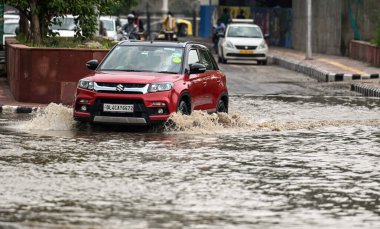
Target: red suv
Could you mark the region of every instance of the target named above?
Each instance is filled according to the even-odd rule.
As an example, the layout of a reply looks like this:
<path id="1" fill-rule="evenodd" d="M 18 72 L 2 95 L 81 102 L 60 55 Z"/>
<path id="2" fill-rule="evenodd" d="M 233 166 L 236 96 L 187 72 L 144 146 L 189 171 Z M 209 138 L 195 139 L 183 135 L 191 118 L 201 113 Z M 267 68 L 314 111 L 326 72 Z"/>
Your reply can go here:
<path id="1" fill-rule="evenodd" d="M 73 106 L 75 119 L 82 122 L 110 123 L 141 124 L 147 125 L 165 122 L 173 112 L 180 112 L 184 114 L 189 114 L 194 110 L 203 110 L 209 112 L 228 112 L 228 94 L 225 75 L 220 70 L 212 55 L 206 47 L 198 43 L 186 42 L 124 41 L 115 46 L 108 54 L 100 64 L 95 60 L 88 61 L 86 65 L 90 70 L 95 70 L 93 74 L 80 80 L 77 89 Z"/>

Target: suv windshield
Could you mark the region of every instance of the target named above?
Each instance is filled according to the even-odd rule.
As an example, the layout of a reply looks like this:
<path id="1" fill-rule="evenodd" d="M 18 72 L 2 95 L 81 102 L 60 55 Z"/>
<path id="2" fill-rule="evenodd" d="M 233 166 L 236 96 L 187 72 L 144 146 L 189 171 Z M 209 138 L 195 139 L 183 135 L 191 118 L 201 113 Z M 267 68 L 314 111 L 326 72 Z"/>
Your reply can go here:
<path id="1" fill-rule="evenodd" d="M 99 68 L 100 71 L 120 71 L 143 72 L 176 73 L 174 74 L 180 73 L 181 69 L 183 52 L 183 48 L 162 47 L 142 46 L 122 46 L 122 45 L 114 48 L 104 61 Z"/>
<path id="2" fill-rule="evenodd" d="M 227 37 L 239 37 L 258 38 L 262 38 L 262 34 L 259 28 L 258 27 L 248 26 L 231 26 L 228 30 Z"/>

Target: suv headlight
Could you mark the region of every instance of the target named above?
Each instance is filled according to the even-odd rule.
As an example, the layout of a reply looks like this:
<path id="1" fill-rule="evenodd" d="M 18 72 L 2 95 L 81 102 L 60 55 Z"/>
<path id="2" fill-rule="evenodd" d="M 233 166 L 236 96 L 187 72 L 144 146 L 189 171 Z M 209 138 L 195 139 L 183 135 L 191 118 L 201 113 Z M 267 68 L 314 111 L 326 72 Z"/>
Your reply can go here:
<path id="1" fill-rule="evenodd" d="M 259 46 L 259 49 L 263 49 L 267 48 L 267 46 L 265 40 L 263 40 Z"/>
<path id="2" fill-rule="evenodd" d="M 163 82 L 165 83 L 158 83 L 150 84 L 149 89 L 148 87 L 148 92 L 153 92 L 168 91 L 172 89 L 173 87 L 173 83 L 167 82 Z"/>
<path id="3" fill-rule="evenodd" d="M 94 82 L 89 80 L 87 80 L 81 79 L 83 80 L 79 80 L 78 87 L 81 88 L 91 90 L 95 89 L 94 88 Z"/>

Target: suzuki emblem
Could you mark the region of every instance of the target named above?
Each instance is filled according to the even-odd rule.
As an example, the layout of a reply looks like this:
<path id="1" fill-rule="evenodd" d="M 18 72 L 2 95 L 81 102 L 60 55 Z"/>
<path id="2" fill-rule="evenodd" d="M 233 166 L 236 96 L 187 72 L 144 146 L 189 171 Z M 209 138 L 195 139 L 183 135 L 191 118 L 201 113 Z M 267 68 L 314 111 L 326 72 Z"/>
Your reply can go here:
<path id="1" fill-rule="evenodd" d="M 121 84 L 120 84 L 116 86 L 116 91 L 120 92 L 124 90 L 124 86 Z"/>

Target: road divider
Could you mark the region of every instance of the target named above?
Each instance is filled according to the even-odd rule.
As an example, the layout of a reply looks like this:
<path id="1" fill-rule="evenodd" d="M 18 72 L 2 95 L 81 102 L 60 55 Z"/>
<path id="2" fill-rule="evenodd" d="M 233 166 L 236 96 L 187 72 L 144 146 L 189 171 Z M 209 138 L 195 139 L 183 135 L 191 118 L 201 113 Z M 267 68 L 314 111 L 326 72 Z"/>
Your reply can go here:
<path id="1" fill-rule="evenodd" d="M 372 74 L 368 74 L 363 72 L 350 74 L 344 73 L 335 73 L 326 71 L 322 69 L 318 66 L 313 65 L 300 61 L 293 60 L 273 55 L 268 55 L 268 62 L 272 64 L 278 65 L 287 69 L 297 72 L 302 73 L 315 79 L 319 82 L 328 82 L 351 81 L 366 80 L 375 79 L 379 79 L 379 73 Z M 377 82 L 372 82 L 372 84 L 368 83 L 351 83 L 351 90 L 361 94 L 365 96 L 374 97 L 380 97 L 380 84 Z"/>
<path id="2" fill-rule="evenodd" d="M 2 105 L 0 105 L 0 113 L 32 113 L 33 111 L 37 111 L 38 107 L 34 107 L 20 106 Z"/>
<path id="3" fill-rule="evenodd" d="M 305 62 L 293 60 L 272 55 L 268 55 L 268 59 L 269 63 L 275 64 L 293 71 L 302 73 L 311 77 L 321 82 L 326 82 L 349 81 L 356 80 L 375 79 L 379 79 L 379 73 L 373 74 L 357 74 L 335 73 L 326 71 L 317 66 L 305 63 Z"/>

